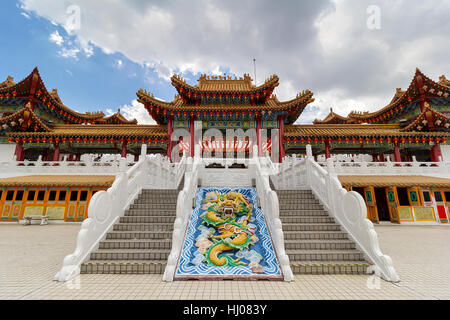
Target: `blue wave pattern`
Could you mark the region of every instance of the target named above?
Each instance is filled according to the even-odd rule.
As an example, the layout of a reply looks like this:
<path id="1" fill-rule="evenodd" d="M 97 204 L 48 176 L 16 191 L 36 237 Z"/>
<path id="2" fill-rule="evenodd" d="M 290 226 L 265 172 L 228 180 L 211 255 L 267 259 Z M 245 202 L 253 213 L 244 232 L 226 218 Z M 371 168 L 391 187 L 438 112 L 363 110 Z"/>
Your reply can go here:
<path id="1" fill-rule="evenodd" d="M 248 198 L 253 205 L 252 216 L 256 217 L 253 223 L 257 225 L 256 235 L 260 240 L 249 248 L 255 251 L 263 257 L 259 263 L 264 269 L 264 273 L 258 273 L 259 276 L 263 275 L 272 276 L 281 276 L 281 271 L 263 215 L 261 211 L 257 206 L 257 194 L 255 188 L 210 188 L 202 187 L 198 189 L 196 197 L 196 206 L 191 215 L 186 236 L 176 272 L 176 276 L 209 275 L 256 275 L 248 265 L 232 267 L 209 266 L 205 261 L 196 265 L 190 262 L 195 258 L 195 252 L 197 252 L 196 239 L 200 232 L 198 228 L 201 224 L 202 220 L 201 215 L 206 212 L 201 207 L 207 193 L 212 192 L 226 193 L 230 191 L 239 191 Z"/>

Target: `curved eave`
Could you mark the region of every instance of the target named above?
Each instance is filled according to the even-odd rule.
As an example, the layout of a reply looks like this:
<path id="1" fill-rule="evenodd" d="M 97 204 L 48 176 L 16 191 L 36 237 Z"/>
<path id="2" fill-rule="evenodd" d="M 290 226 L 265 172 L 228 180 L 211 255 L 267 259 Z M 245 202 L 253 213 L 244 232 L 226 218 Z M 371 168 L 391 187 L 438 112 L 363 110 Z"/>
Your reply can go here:
<path id="1" fill-rule="evenodd" d="M 426 107 L 422 113 L 410 124 L 401 130 L 405 132 L 410 131 L 421 131 L 426 128 L 431 131 L 430 128 L 429 121 L 433 121 L 432 128 L 434 129 L 433 131 L 438 129 L 443 131 L 450 132 L 450 117 L 447 116 L 433 109 Z"/>
<path id="2" fill-rule="evenodd" d="M 209 93 L 214 94 L 254 94 L 259 93 L 270 88 L 272 92 L 274 88 L 279 85 L 279 78 L 275 75 L 261 85 L 250 88 L 247 90 L 203 90 L 196 86 L 189 85 L 176 75 L 171 76 L 171 83 L 176 89 L 180 95 L 184 95 L 184 91 L 188 91 L 197 94 L 205 94 Z M 242 81 L 240 80 L 224 80 L 227 81 Z M 213 81 L 222 81 L 220 80 L 210 80 Z M 184 89 L 181 92 L 180 88 Z"/>
<path id="3" fill-rule="evenodd" d="M 368 121 L 374 123 L 379 123 L 384 120 L 379 117 L 395 117 L 402 113 L 403 108 L 409 104 L 421 99 L 421 95 L 426 98 L 429 97 L 448 97 L 450 94 L 450 88 L 449 88 L 438 83 L 425 76 L 418 68 L 407 90 L 398 94 L 398 99 L 393 101 L 389 104 L 381 109 L 375 112 L 363 114 L 353 112 L 349 114 L 349 118 L 353 118 L 362 121 Z M 416 86 L 417 80 L 421 78 L 424 86 L 418 87 Z"/>
<path id="4" fill-rule="evenodd" d="M 436 138 L 449 137 L 450 134 L 446 132 L 403 132 L 398 125 L 384 124 L 376 124 L 366 125 L 356 124 L 330 125 L 322 124 L 320 125 L 289 125 L 285 126 L 285 131 L 284 135 L 287 139 L 300 138 L 312 138 L 310 139 L 319 138 L 335 138 L 335 139 L 344 137 L 353 138 L 394 138 L 423 136 Z"/>
<path id="5" fill-rule="evenodd" d="M 104 113 L 83 114 L 75 111 L 66 106 L 51 95 L 46 88 L 44 83 L 40 75 L 37 67 L 36 66 L 29 75 L 21 81 L 12 86 L 0 88 L 0 94 L 4 97 L 22 97 L 32 99 L 36 103 L 42 104 L 44 106 L 49 109 L 49 112 L 54 112 L 59 113 L 60 110 L 81 121 L 92 121 L 104 117 Z M 50 107 L 52 106 L 56 109 L 54 110 Z"/>
<path id="6" fill-rule="evenodd" d="M 23 130 L 27 130 L 33 124 L 33 130 L 37 131 L 38 130 L 46 131 L 47 132 L 52 130 L 40 120 L 40 119 L 27 104 L 25 107 L 10 115 L 0 118 L 0 125 L 2 126 L 6 124 L 9 128 Z M 29 112 L 28 118 L 21 123 L 20 123 L 18 119 L 23 119 L 25 111 Z M 11 124 L 14 120 L 15 124 L 13 127 Z"/>

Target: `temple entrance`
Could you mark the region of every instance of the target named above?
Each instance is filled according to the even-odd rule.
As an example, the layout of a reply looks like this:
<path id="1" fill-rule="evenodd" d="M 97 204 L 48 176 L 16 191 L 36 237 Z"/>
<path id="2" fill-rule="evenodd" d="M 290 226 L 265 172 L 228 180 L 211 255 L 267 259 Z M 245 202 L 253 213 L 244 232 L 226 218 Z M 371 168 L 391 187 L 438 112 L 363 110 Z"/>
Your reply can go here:
<path id="1" fill-rule="evenodd" d="M 379 221 L 391 221 L 390 217 L 388 205 L 386 198 L 386 193 L 384 188 L 374 188 L 378 214 Z"/>

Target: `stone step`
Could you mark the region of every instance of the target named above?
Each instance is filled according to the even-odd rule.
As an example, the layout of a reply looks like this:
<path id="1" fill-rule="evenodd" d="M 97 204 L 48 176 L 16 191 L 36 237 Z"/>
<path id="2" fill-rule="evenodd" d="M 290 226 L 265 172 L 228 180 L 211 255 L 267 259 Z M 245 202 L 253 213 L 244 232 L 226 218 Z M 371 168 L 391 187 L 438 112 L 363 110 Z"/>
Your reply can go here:
<path id="1" fill-rule="evenodd" d="M 175 201 L 178 199 L 166 199 L 162 198 L 148 199 L 139 198 L 138 200 L 137 198 L 133 204 L 143 204 L 141 205 L 148 204 L 146 205 L 159 204 L 172 205 L 177 202 Z"/>
<path id="2" fill-rule="evenodd" d="M 307 194 L 313 194 L 311 190 L 275 190 L 277 194 L 284 195 L 290 195 Z"/>
<path id="3" fill-rule="evenodd" d="M 127 211 L 126 209 L 124 216 L 172 216 L 176 217 L 176 210 L 170 209 L 171 210 L 161 209 L 128 209 Z"/>
<path id="4" fill-rule="evenodd" d="M 283 232 L 284 236 L 284 240 L 329 240 L 348 239 L 348 237 L 346 233 L 341 231 L 304 231 L 300 232 L 296 231 L 285 231 Z"/>
<path id="5" fill-rule="evenodd" d="M 280 210 L 292 210 L 303 209 L 318 210 L 322 210 L 324 209 L 322 205 L 318 204 L 306 203 L 290 204 L 286 204 L 282 202 L 280 202 Z"/>
<path id="6" fill-rule="evenodd" d="M 348 274 L 359 275 L 368 274 L 367 271 L 371 264 L 365 262 L 357 261 L 291 261 L 290 266 L 294 274 Z"/>
<path id="7" fill-rule="evenodd" d="M 313 204 L 320 205 L 320 204 L 319 200 L 315 199 L 298 199 L 300 198 L 294 199 L 280 199 L 279 197 L 279 203 L 281 203 L 285 205 L 289 205 L 293 204 L 297 205 L 298 204 Z"/>
<path id="8" fill-rule="evenodd" d="M 171 249 L 172 240 L 149 239 L 130 240 L 120 239 L 118 240 L 109 240 L 101 241 L 99 245 L 99 249 Z"/>
<path id="9" fill-rule="evenodd" d="M 173 227 L 174 227 L 173 223 L 138 223 L 140 224 L 134 223 L 118 223 L 113 226 L 113 231 L 173 231 Z"/>
<path id="10" fill-rule="evenodd" d="M 283 231 L 340 231 L 340 227 L 338 224 L 324 223 L 304 223 L 300 224 L 300 223 L 296 224 L 293 223 L 289 224 L 283 224 L 282 227 Z"/>
<path id="11" fill-rule="evenodd" d="M 126 240 L 143 239 L 153 239 L 168 240 L 172 241 L 172 231 L 154 231 L 150 232 L 134 231 L 115 231 L 107 233 L 106 239 L 109 240 L 117 240 L 122 239 Z"/>
<path id="12" fill-rule="evenodd" d="M 146 249 L 118 249 L 114 250 L 108 249 L 101 249 L 97 251 L 90 254 L 90 261 L 99 260 L 167 260 L 169 255 L 170 251 L 169 249 L 154 249 L 150 250 Z"/>
<path id="13" fill-rule="evenodd" d="M 179 192 L 179 190 L 175 189 L 143 189 L 140 195 L 140 196 L 153 195 L 177 195 Z"/>
<path id="14" fill-rule="evenodd" d="M 283 224 L 289 224 L 310 223 L 333 223 L 335 222 L 333 218 L 328 216 L 290 216 L 292 217 L 281 216 L 280 218 Z"/>
<path id="15" fill-rule="evenodd" d="M 81 266 L 81 273 L 84 274 L 160 274 L 164 273 L 166 265 L 166 261 L 157 260 L 151 261 L 114 261 L 110 260 L 108 261 L 90 261 L 84 262 Z"/>
<path id="16" fill-rule="evenodd" d="M 329 216 L 327 211 L 326 211 L 322 209 L 298 209 L 296 210 L 281 210 L 279 211 L 280 217 L 303 216 Z"/>
<path id="17" fill-rule="evenodd" d="M 285 250 L 291 261 L 364 261 L 364 254 L 356 250 Z"/>
<path id="18" fill-rule="evenodd" d="M 126 216 L 120 217 L 119 223 L 163 223 L 165 224 L 168 223 L 174 223 L 176 216 L 157 216 L 145 215 L 137 216 L 139 215 L 135 215 L 131 216 Z"/>
<path id="19" fill-rule="evenodd" d="M 317 199 L 311 194 L 303 194 L 295 195 L 293 194 L 291 195 L 277 194 L 278 199 L 283 201 L 288 200 L 306 200 Z"/>
<path id="20" fill-rule="evenodd" d="M 135 204 L 131 204 L 130 207 L 131 210 L 136 209 L 144 209 L 151 210 L 149 209 L 162 210 L 171 210 L 175 211 L 176 209 L 176 203 L 168 204 L 157 204 L 159 203 L 153 204 L 141 204 L 137 203 Z"/>
<path id="21" fill-rule="evenodd" d="M 356 248 L 356 244 L 349 240 L 285 240 L 285 246 L 286 250 L 345 250 L 351 250 Z"/>

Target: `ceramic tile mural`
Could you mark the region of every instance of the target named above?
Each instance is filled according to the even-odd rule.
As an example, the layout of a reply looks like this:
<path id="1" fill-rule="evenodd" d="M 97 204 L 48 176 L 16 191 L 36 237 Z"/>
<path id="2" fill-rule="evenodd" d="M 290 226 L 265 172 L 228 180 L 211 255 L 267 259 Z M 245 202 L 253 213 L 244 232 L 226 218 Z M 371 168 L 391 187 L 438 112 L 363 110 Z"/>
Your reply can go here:
<path id="1" fill-rule="evenodd" d="M 210 276 L 216 277 L 225 276 L 269 278 L 282 276 L 279 266 L 262 212 L 257 206 L 257 194 L 254 188 L 203 188 L 198 189 L 196 200 L 196 206 L 191 216 L 182 252 L 175 276 L 181 278 L 200 278 Z"/>

